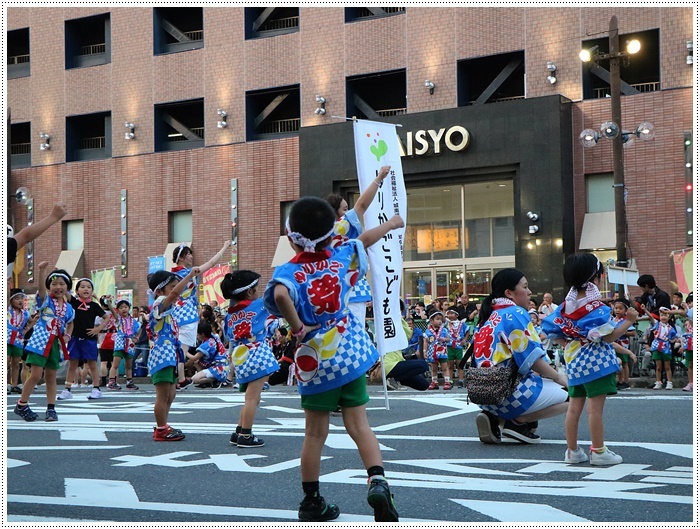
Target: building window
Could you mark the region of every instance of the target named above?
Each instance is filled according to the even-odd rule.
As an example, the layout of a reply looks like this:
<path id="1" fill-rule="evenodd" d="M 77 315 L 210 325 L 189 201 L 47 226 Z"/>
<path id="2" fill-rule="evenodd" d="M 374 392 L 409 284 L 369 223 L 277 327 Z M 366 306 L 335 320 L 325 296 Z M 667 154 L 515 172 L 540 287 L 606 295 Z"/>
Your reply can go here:
<path id="1" fill-rule="evenodd" d="M 192 149 L 204 147 L 205 130 L 204 125 L 204 99 L 194 100 L 163 104 L 155 106 L 155 145 L 156 151 L 166 151 Z"/>
<path id="2" fill-rule="evenodd" d="M 442 185 L 412 189 L 407 192 L 408 209 L 411 213 L 406 230 L 404 253 L 406 261 L 425 261 L 514 255 L 514 213 L 513 182 L 508 180 L 449 186 Z"/>
<path id="3" fill-rule="evenodd" d="M 30 76 L 30 49 L 29 28 L 23 28 L 7 32 L 7 78 L 11 79 Z"/>
<path id="4" fill-rule="evenodd" d="M 68 251 L 73 250 L 82 250 L 84 247 L 84 220 L 72 220 L 63 222 L 63 232 L 64 240 L 63 249 Z"/>
<path id="5" fill-rule="evenodd" d="M 299 7 L 247 7 L 245 10 L 245 38 L 250 39 L 280 35 L 299 31 Z"/>
<path id="6" fill-rule="evenodd" d="M 203 47 L 203 7 L 156 7 L 153 12 L 154 34 L 154 51 L 155 55 L 198 49 Z"/>
<path id="7" fill-rule="evenodd" d="M 246 93 L 246 128 L 248 141 L 292 136 L 298 134 L 301 120 L 300 115 L 300 90 L 299 85 L 289 86 Z"/>
<path id="8" fill-rule="evenodd" d="M 174 211 L 169 213 L 169 240 L 171 243 L 176 242 L 187 242 L 192 241 L 192 210 L 187 210 L 185 211 Z M 170 258 L 173 256 L 165 256 Z"/>
<path id="9" fill-rule="evenodd" d="M 110 17 L 109 12 L 105 14 L 65 21 L 65 67 L 68 69 L 107 64 L 111 62 L 111 40 Z"/>
<path id="10" fill-rule="evenodd" d="M 593 174 L 585 176 L 587 203 L 587 213 L 594 213 L 615 211 L 614 196 L 614 175 L 611 173 L 606 173 L 602 174 Z"/>
<path id="11" fill-rule="evenodd" d="M 346 81 L 346 100 L 347 115 L 361 118 L 372 119 L 405 114 L 407 109 L 406 96 L 406 70 L 399 70 L 348 77 Z"/>
<path id="12" fill-rule="evenodd" d="M 111 145 L 112 141 L 111 112 L 101 112 L 92 114 L 66 117 L 66 162 L 93 160 L 110 158 L 112 153 Z"/>
<path id="13" fill-rule="evenodd" d="M 12 124 L 10 131 L 10 139 L 11 169 L 31 167 L 31 126 L 30 122 Z"/>
<path id="14" fill-rule="evenodd" d="M 458 102 L 459 106 L 499 102 L 517 99 L 523 99 L 525 95 L 525 62 L 524 51 L 513 52 L 464 60 L 457 62 Z"/>
<path id="15" fill-rule="evenodd" d="M 346 23 L 358 20 L 364 20 L 372 18 L 376 18 L 400 14 L 405 14 L 405 6 L 385 7 L 367 6 L 369 7 L 345 7 L 345 21 Z"/>
<path id="16" fill-rule="evenodd" d="M 280 201 L 280 236 L 284 236 L 287 235 L 286 228 L 286 220 L 290 214 L 291 208 L 295 201 Z"/>
<path id="17" fill-rule="evenodd" d="M 627 41 L 634 39 L 640 40 L 641 48 L 639 52 L 620 60 L 621 91 L 623 95 L 629 95 L 660 90 L 660 56 L 659 29 L 619 35 L 620 49 L 624 50 Z M 582 82 L 584 99 L 606 98 L 610 96 L 609 68 L 609 60 L 602 60 L 598 62 L 592 60 L 582 65 Z M 589 49 L 597 47 L 597 53 L 604 54 L 609 53 L 609 38 L 606 36 L 601 38 L 583 41 L 581 49 Z"/>

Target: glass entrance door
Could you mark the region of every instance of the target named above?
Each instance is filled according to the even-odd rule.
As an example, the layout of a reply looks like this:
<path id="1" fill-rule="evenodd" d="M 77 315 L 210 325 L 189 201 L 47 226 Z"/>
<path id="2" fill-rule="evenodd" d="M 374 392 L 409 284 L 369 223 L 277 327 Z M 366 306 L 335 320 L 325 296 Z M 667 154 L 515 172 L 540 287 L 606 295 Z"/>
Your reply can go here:
<path id="1" fill-rule="evenodd" d="M 434 281 L 433 280 L 433 270 L 429 268 L 424 269 L 405 269 L 403 285 L 404 293 L 404 299 L 410 306 L 419 301 L 424 301 L 427 295 L 430 302 L 434 297 L 433 290 Z"/>
<path id="2" fill-rule="evenodd" d="M 435 296 L 441 300 L 445 300 L 449 301 L 450 305 L 455 302 L 455 298 L 463 292 L 463 287 L 464 271 L 462 266 L 455 267 L 436 269 L 436 289 Z"/>

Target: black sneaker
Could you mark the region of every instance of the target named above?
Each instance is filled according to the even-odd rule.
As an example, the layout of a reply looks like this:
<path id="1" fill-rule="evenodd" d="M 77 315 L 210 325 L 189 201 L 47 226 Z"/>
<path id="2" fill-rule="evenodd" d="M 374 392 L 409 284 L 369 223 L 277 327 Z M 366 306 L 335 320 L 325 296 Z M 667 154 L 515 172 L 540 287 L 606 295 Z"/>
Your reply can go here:
<path id="1" fill-rule="evenodd" d="M 237 445 L 238 439 L 238 433 L 234 431 L 231 435 L 230 440 L 230 444 L 233 445 Z"/>
<path id="2" fill-rule="evenodd" d="M 374 477 L 369 484 L 367 499 L 368 503 L 374 510 L 375 522 L 399 522 L 398 513 L 395 506 L 393 496 L 390 492 L 386 479 Z"/>
<path id="3" fill-rule="evenodd" d="M 34 421 L 38 418 L 38 414 L 32 411 L 28 405 L 21 407 L 17 404 L 14 409 L 14 413 L 18 415 L 23 419 L 28 422 Z"/>
<path id="4" fill-rule="evenodd" d="M 254 435 L 247 435 L 238 434 L 237 439 L 237 446 L 240 447 L 250 448 L 251 447 L 261 447 L 265 444 L 263 440 L 258 438 Z"/>
<path id="5" fill-rule="evenodd" d="M 231 387 L 233 386 L 233 382 L 228 380 L 226 380 L 221 383 L 220 388 L 226 388 Z"/>
<path id="6" fill-rule="evenodd" d="M 314 502 L 310 500 L 304 499 L 300 504 L 298 515 L 299 520 L 305 522 L 319 522 L 333 520 L 339 517 L 340 511 L 338 507 L 334 504 L 327 504 L 323 497 L 319 496 L 318 500 Z"/>
<path id="7" fill-rule="evenodd" d="M 178 382 L 176 385 L 176 390 L 179 391 L 187 388 L 188 386 L 192 384 L 192 380 L 189 378 L 185 378 L 183 382 Z"/>
<path id="8" fill-rule="evenodd" d="M 45 415 L 45 421 L 48 422 L 58 421 L 58 417 L 56 412 L 55 409 L 47 409 Z"/>
<path id="9" fill-rule="evenodd" d="M 21 394 L 22 392 L 21 388 L 17 386 L 15 386 L 11 388 L 11 393 L 16 394 Z"/>
<path id="10" fill-rule="evenodd" d="M 530 425 L 526 423 L 524 424 L 518 424 L 512 421 L 507 420 L 504 425 L 502 432 L 503 435 L 513 439 L 515 439 L 523 443 L 536 444 L 540 442 L 541 438 L 531 430 Z"/>
<path id="11" fill-rule="evenodd" d="M 480 441 L 486 444 L 501 444 L 501 432 L 499 426 L 499 421 L 498 417 L 486 411 L 483 411 L 477 415 L 476 420 L 477 429 Z"/>

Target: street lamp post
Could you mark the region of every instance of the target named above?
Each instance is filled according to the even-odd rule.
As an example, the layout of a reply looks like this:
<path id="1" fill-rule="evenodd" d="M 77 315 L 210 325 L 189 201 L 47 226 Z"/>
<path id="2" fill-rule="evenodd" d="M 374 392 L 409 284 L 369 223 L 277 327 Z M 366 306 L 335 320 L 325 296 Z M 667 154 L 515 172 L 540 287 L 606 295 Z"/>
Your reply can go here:
<path id="1" fill-rule="evenodd" d="M 626 244 L 626 207 L 624 197 L 624 163 L 622 134 L 618 134 L 612 141 L 614 188 L 615 222 L 616 228 L 616 265 L 622 267 L 628 267 Z M 621 111 L 621 96 L 620 59 L 618 22 L 617 17 L 613 15 L 609 23 L 610 84 L 611 94 L 611 115 L 613 122 L 621 126 L 622 122 Z"/>

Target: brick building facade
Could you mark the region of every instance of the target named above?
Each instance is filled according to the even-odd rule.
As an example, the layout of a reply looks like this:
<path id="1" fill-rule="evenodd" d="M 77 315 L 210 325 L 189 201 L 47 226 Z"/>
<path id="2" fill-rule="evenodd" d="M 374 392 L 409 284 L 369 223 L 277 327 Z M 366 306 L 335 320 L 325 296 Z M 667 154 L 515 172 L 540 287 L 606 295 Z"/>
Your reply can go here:
<path id="1" fill-rule="evenodd" d="M 29 28 L 30 75 L 7 79 L 7 102 L 13 124 L 30 123 L 31 153 L 29 167 L 12 169 L 8 191 L 24 186 L 32 191 L 37 219 L 45 216 L 59 198 L 69 204 L 68 220 L 83 220 L 85 272 L 120 264 L 120 189 L 128 190 L 128 276 L 117 280 L 118 288 L 133 288 L 139 304 L 145 301 L 147 257 L 161 254 L 170 240 L 169 213 L 191 209 L 193 246 L 198 264 L 214 254 L 230 233 L 230 180 L 238 180 L 238 251 L 240 267 L 258 270 L 267 281 L 280 230 L 281 204 L 299 198 L 300 158 L 298 134 L 251 140 L 248 93 L 278 87 L 298 85 L 300 129 L 325 126 L 348 114 L 347 78 L 376 72 L 405 71 L 406 113 L 428 113 L 457 107 L 460 98 L 457 68 L 459 61 L 524 50 L 524 98 L 560 95 L 571 103 L 573 158 L 574 248 L 578 249 L 586 206 L 586 175 L 612 172 L 612 146 L 603 142 L 585 151 L 578 142 L 578 133 L 610 119 L 610 106 L 607 98 L 585 99 L 579 50 L 591 35 L 606 36 L 610 16 L 618 16 L 621 35 L 658 29 L 659 83 L 654 91 L 622 97 L 623 129 L 647 120 L 656 125 L 656 139 L 624 150 L 630 251 L 641 271 L 656 276 L 662 288 L 669 289 L 669 252 L 686 246 L 684 131 L 693 131 L 693 67 L 686 64 L 686 43 L 693 35 L 693 9 L 682 7 L 409 7 L 399 13 L 348 20 L 345 7 L 299 7 L 296 30 L 260 38 L 246 39 L 247 8 L 240 7 L 202 7 L 203 45 L 189 51 L 154 54 L 154 9 L 149 7 L 8 7 L 5 29 L 9 32 Z M 166 103 L 203 99 L 204 148 L 158 152 L 153 107 Z M 111 57 L 107 64 L 66 69 L 66 21 L 108 14 Z M 111 156 L 105 159 L 67 162 L 67 117 L 108 112 L 111 118 Z M 61 226 L 54 227 L 36 243 L 35 261 L 55 262 L 64 246 Z M 26 226 L 27 210 L 12 199 L 9 204 L 16 229 Z M 50 150 L 39 150 L 39 131 L 51 134 Z M 556 63 L 556 84 L 547 83 L 546 62 Z M 325 97 L 327 114 L 316 114 L 315 94 Z M 135 124 L 135 139 L 123 140 L 125 121 Z M 217 108 L 226 110 L 228 127 L 217 128 Z M 436 87 L 432 95 L 423 83 L 430 79 Z M 23 272 L 19 284 L 31 288 Z M 538 123 L 523 124 L 537 133 Z M 540 284 L 540 291 L 550 290 L 553 285 Z M 501 147 L 508 150 L 508 137 Z"/>

